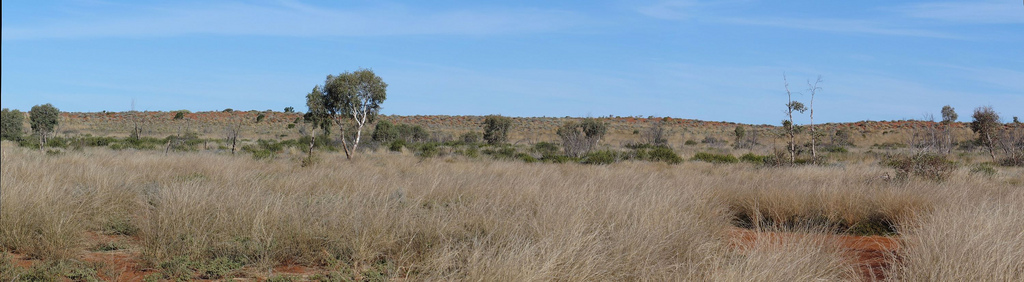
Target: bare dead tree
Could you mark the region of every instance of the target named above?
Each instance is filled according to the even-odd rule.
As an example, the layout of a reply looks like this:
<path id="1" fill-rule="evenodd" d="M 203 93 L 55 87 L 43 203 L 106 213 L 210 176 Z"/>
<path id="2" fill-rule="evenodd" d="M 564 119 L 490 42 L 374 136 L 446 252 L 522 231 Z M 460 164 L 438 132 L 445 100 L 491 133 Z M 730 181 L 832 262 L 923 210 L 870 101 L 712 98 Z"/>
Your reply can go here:
<path id="1" fill-rule="evenodd" d="M 229 124 L 225 127 L 226 143 L 230 143 L 231 151 L 232 155 L 236 154 L 237 140 L 240 134 L 241 128 L 241 121 L 234 118 L 229 119 Z"/>
<path id="2" fill-rule="evenodd" d="M 666 132 L 663 121 L 660 120 L 652 122 L 650 126 L 643 131 L 641 136 L 643 140 L 646 144 L 657 145 L 665 145 L 667 142 L 666 136 Z"/>
<path id="3" fill-rule="evenodd" d="M 790 140 L 788 149 L 790 157 L 790 164 L 795 163 L 796 147 L 796 143 L 795 139 L 796 133 L 796 126 L 793 121 L 793 113 L 794 111 L 802 113 L 806 110 L 805 106 L 800 102 L 792 100 L 792 94 L 788 87 L 788 79 L 784 73 L 784 82 L 788 100 L 785 112 L 789 120 L 783 120 L 783 126 Z"/>
<path id="4" fill-rule="evenodd" d="M 809 80 L 807 82 L 808 86 L 808 90 L 811 94 L 811 98 L 809 106 L 810 125 L 811 141 L 811 145 L 812 163 L 817 165 L 816 146 L 816 140 L 818 137 L 816 134 L 814 126 L 814 111 L 813 107 L 814 99 L 816 92 L 821 90 L 822 88 L 818 85 L 823 82 L 822 77 L 819 75 L 813 84 L 813 86 Z"/>

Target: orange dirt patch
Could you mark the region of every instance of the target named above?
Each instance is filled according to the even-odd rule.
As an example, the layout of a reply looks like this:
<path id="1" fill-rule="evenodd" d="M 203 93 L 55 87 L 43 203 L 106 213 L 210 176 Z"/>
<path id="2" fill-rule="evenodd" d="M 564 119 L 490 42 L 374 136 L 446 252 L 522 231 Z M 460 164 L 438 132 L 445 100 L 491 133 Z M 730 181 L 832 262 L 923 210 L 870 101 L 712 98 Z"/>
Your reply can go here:
<path id="1" fill-rule="evenodd" d="M 769 232 L 758 232 L 753 230 L 736 228 L 730 232 L 732 237 L 736 239 L 735 244 L 742 246 L 750 244 L 758 239 L 768 237 L 773 243 L 802 236 L 826 236 L 830 240 L 834 240 L 855 259 L 854 263 L 858 266 L 863 281 L 880 281 L 885 279 L 885 271 L 891 267 L 889 258 L 894 257 L 899 247 L 898 239 L 894 237 L 874 236 L 830 235 L 815 235 L 803 233 Z"/>
<path id="2" fill-rule="evenodd" d="M 138 259 L 138 255 L 132 251 L 122 250 L 117 251 L 103 252 L 89 252 L 82 255 L 79 259 L 86 262 L 94 262 L 101 263 L 109 271 L 99 271 L 100 277 L 106 281 L 141 281 L 145 276 L 157 272 L 152 269 L 143 269 L 140 267 L 141 263 Z"/>

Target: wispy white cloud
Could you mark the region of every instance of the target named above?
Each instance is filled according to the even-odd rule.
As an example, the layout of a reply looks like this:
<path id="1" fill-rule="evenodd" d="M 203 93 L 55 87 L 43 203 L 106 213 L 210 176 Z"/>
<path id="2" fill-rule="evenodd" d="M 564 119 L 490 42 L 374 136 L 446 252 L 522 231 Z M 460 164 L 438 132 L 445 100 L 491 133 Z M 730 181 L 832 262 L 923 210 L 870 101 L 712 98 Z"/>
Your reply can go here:
<path id="1" fill-rule="evenodd" d="M 746 15 L 741 13 L 739 7 L 748 6 L 750 1 L 739 0 L 725 1 L 717 1 L 680 0 L 676 1 L 664 1 L 635 8 L 638 13 L 648 17 L 664 20 L 691 20 L 710 23 L 738 25 L 759 26 L 807 30 L 838 33 L 845 33 L 953 39 L 966 39 L 962 36 L 937 31 L 921 26 L 910 25 L 906 20 L 916 17 L 945 17 L 945 10 L 939 9 L 947 7 L 942 5 L 929 5 L 909 6 L 898 8 L 899 17 L 893 18 L 887 15 L 880 15 L 870 18 L 809 18 L 775 17 L 759 15 Z M 981 13 L 994 8 L 986 7 L 976 9 L 975 13 Z M 955 9 L 957 5 L 947 5 Z M 1017 15 L 1023 20 L 1024 16 Z"/>
<path id="2" fill-rule="evenodd" d="M 1024 24 L 1024 8 L 1019 1 L 1006 1 L 989 0 L 985 1 L 970 1 L 926 3 L 909 5 L 896 8 L 897 11 L 907 16 L 915 18 L 936 20 L 964 24 Z"/>
<path id="3" fill-rule="evenodd" d="M 965 37 L 947 33 L 933 31 L 925 29 L 907 28 L 899 27 L 876 20 L 844 19 L 809 19 L 787 18 L 723 18 L 715 20 L 723 23 L 758 26 L 765 26 L 798 29 L 842 33 L 854 33 L 899 36 L 925 37 L 930 38 L 957 39 L 965 39 Z"/>
<path id="4" fill-rule="evenodd" d="M 635 11 L 647 16 L 660 19 L 673 20 L 680 20 L 689 18 L 694 15 L 694 8 L 700 5 L 696 0 L 679 0 L 677 1 L 669 1 L 659 2 L 654 4 L 637 7 Z"/>
<path id="5" fill-rule="evenodd" d="M 190 6 L 177 6 L 141 9 L 137 11 L 131 11 L 131 7 L 120 7 L 121 14 L 101 14 L 90 16 L 76 15 L 73 19 L 39 23 L 5 23 L 2 30 L 4 40 L 57 39 L 127 37 L 155 37 L 197 34 L 237 35 L 300 36 L 370 36 L 438 34 L 477 35 L 553 31 L 575 26 L 584 20 L 583 16 L 569 11 L 533 9 L 472 9 L 431 11 L 398 5 L 385 5 L 367 8 L 354 8 L 342 9 L 317 7 L 291 2 L 268 5 L 261 5 L 237 3 L 223 4 L 209 4 L 203 2 Z"/>

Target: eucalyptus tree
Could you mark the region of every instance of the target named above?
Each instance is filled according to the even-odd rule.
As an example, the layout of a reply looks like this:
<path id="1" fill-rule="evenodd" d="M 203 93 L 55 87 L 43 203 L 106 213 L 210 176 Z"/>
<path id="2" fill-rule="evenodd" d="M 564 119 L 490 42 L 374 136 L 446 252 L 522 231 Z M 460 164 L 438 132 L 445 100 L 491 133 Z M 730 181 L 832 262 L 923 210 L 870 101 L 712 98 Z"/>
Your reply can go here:
<path id="1" fill-rule="evenodd" d="M 373 122 L 379 113 L 381 105 L 386 98 L 386 89 L 388 85 L 370 69 L 359 69 L 353 72 L 347 72 L 336 75 L 328 75 L 323 85 L 315 87 L 313 91 L 307 95 L 307 105 L 312 116 L 332 121 L 338 126 L 343 148 L 347 159 L 352 159 L 360 142 L 362 130 L 365 125 Z"/>
<path id="2" fill-rule="evenodd" d="M 40 150 L 43 146 L 47 141 L 47 138 L 49 134 L 56 130 L 56 128 L 59 123 L 59 118 L 60 110 L 48 103 L 43 105 L 37 105 L 32 107 L 29 113 L 30 117 L 30 124 L 33 132 L 40 137 Z"/>

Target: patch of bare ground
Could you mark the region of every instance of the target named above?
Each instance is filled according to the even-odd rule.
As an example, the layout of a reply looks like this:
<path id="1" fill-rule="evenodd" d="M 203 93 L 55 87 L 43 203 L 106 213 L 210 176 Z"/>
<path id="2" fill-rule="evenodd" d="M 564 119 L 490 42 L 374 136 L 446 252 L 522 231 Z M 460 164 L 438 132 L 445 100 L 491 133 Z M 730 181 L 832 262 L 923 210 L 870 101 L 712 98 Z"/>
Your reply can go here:
<path id="1" fill-rule="evenodd" d="M 887 279 L 886 273 L 892 266 L 891 264 L 899 248 L 898 238 L 886 236 L 865 236 L 841 235 L 818 233 L 790 232 L 762 231 L 738 228 L 734 228 L 729 232 L 733 240 L 732 246 L 741 250 L 752 248 L 757 242 L 769 242 L 773 244 L 782 244 L 792 241 L 809 239 L 806 237 L 821 237 L 817 240 L 832 243 L 839 247 L 857 268 L 863 281 L 883 281 Z"/>

